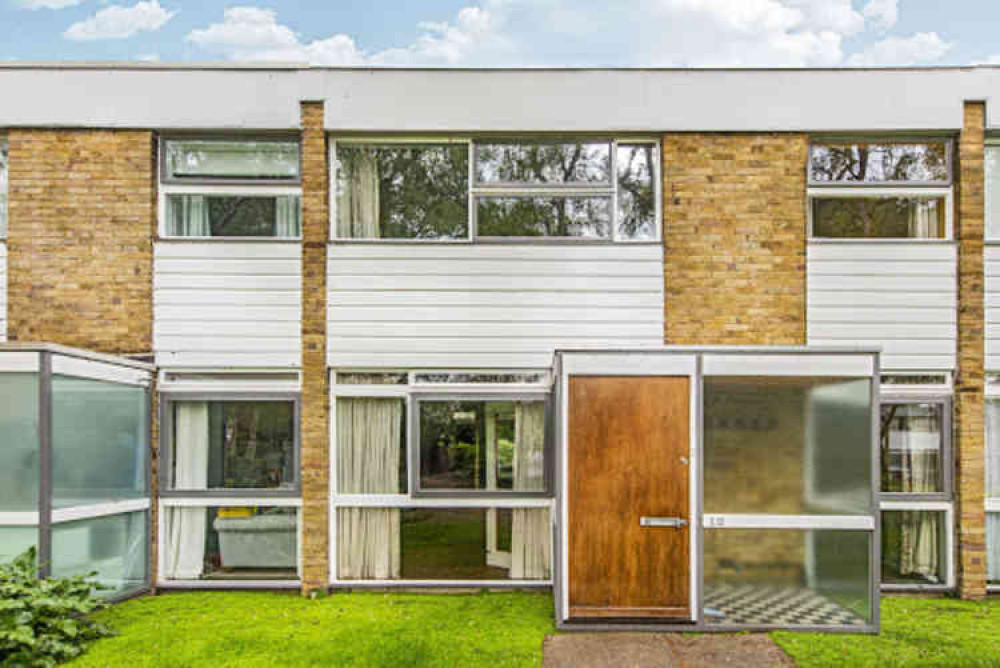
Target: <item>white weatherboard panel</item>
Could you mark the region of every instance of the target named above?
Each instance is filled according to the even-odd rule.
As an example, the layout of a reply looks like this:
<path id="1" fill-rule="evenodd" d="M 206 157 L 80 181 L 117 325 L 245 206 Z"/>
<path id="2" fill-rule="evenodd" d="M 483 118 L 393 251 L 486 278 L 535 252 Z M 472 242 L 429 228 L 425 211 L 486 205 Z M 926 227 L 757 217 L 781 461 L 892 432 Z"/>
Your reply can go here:
<path id="1" fill-rule="evenodd" d="M 881 367 L 887 370 L 950 370 L 955 367 L 957 340 L 957 248 L 952 242 L 930 243 L 921 242 L 875 243 L 860 241 L 840 243 L 810 242 L 807 252 L 807 312 L 808 344 L 813 345 L 853 345 L 874 346 L 882 348 Z"/>
<path id="2" fill-rule="evenodd" d="M 555 348 L 663 344 L 663 257 L 660 245 L 426 245 L 334 244 L 328 250 L 328 362 L 331 367 L 445 367 L 526 368 L 550 366 Z"/>
<path id="3" fill-rule="evenodd" d="M 301 246 L 296 243 L 274 242 L 216 242 L 158 241 L 154 253 L 154 348 L 158 367 L 241 367 L 274 368 L 299 366 L 301 354 Z"/>
<path id="4" fill-rule="evenodd" d="M 0 342 L 7 341 L 7 247 L 6 243 L 0 243 Z"/>
<path id="5" fill-rule="evenodd" d="M 984 252 L 985 298 L 985 370 L 990 371 L 1000 371 L 1000 246 L 985 246 Z"/>

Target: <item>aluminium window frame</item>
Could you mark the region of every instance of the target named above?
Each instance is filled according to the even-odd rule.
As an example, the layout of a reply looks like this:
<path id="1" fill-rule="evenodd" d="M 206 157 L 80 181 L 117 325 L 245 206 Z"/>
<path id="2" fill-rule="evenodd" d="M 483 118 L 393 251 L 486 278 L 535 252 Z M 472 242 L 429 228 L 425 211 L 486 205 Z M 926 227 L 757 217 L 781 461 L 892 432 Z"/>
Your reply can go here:
<path id="1" fill-rule="evenodd" d="M 938 135 L 905 135 L 895 136 L 873 135 L 868 136 L 862 135 L 817 135 L 810 138 L 807 150 L 807 187 L 812 188 L 823 189 L 849 187 L 858 187 L 862 189 L 902 188 L 907 189 L 911 187 L 948 188 L 954 185 L 955 143 L 953 137 Z M 930 143 L 943 143 L 945 147 L 947 178 L 943 180 L 902 181 L 898 180 L 876 181 L 822 181 L 812 179 L 812 161 L 813 147 L 834 144 L 847 145 L 870 144 L 928 144 Z"/>
<path id="2" fill-rule="evenodd" d="M 662 147 L 660 138 L 645 135 L 632 137 L 627 135 L 539 135 L 528 133 L 522 136 L 469 135 L 457 136 L 378 136 L 350 135 L 329 137 L 330 189 L 330 214 L 328 238 L 331 243 L 354 244 L 512 244 L 534 245 L 573 244 L 606 245 L 622 244 L 633 245 L 659 245 L 663 240 Z M 338 145 L 433 145 L 466 144 L 468 149 L 467 218 L 466 237 L 452 239 L 380 238 L 358 239 L 337 236 L 337 181 L 338 175 L 336 151 Z M 610 150 L 609 184 L 539 184 L 501 183 L 479 184 L 476 179 L 476 148 L 478 143 L 526 143 L 607 142 Z M 602 238 L 560 237 L 521 237 L 487 236 L 478 234 L 477 206 L 478 198 L 488 196 L 526 197 L 543 196 L 572 197 L 610 197 L 609 236 Z M 654 237 L 647 239 L 618 239 L 618 199 L 617 154 L 619 144 L 649 144 L 653 147 L 652 183 L 654 194 Z"/>
<path id="3" fill-rule="evenodd" d="M 941 405 L 942 420 L 940 460 L 941 474 L 941 491 L 916 493 L 906 492 L 886 492 L 881 489 L 881 478 L 883 462 L 880 462 L 879 489 L 879 501 L 900 501 L 923 502 L 952 501 L 954 485 L 954 468 L 950 463 L 954 461 L 952 403 L 952 397 L 948 395 L 912 392 L 908 393 L 899 393 L 893 388 L 883 388 L 879 399 L 880 407 L 886 405 L 931 404 Z M 879 449 L 881 449 L 881 432 L 879 438 Z M 881 426 L 881 410 L 878 422 Z"/>
<path id="4" fill-rule="evenodd" d="M 8 235 L 9 219 L 9 144 L 6 134 L 0 131 L 0 241 L 5 241 Z"/>
<path id="5" fill-rule="evenodd" d="M 301 218 L 301 198 L 302 194 L 301 163 L 302 159 L 301 142 L 296 134 L 268 132 L 248 134 L 206 134 L 166 133 L 157 137 L 157 241 L 168 241 L 222 243 L 231 242 L 298 243 L 302 241 Z M 272 236 L 189 236 L 168 234 L 167 200 L 170 195 L 189 195 L 255 197 L 272 197 L 293 196 L 299 198 L 300 214 L 300 229 L 298 235 L 286 237 Z M 211 177 L 180 179 L 169 177 L 166 170 L 167 142 L 184 140 L 217 141 L 229 141 L 286 142 L 294 140 L 300 145 L 299 157 L 300 165 L 299 176 L 293 179 L 266 179 Z"/>
<path id="6" fill-rule="evenodd" d="M 944 519 L 944 525 L 941 530 L 945 537 L 945 544 L 940 546 L 942 556 L 945 560 L 944 568 L 945 578 L 944 583 L 887 583 L 883 581 L 880 586 L 883 591 L 911 592 L 915 591 L 938 592 L 954 590 L 956 584 L 957 542 L 955 538 L 955 513 L 954 504 L 949 501 L 933 501 L 885 500 L 880 502 L 879 509 L 880 516 L 886 512 L 915 511 L 921 511 L 941 513 Z M 881 561 L 878 566 L 881 571 L 882 566 Z M 881 521 L 883 528 L 885 523 Z"/>

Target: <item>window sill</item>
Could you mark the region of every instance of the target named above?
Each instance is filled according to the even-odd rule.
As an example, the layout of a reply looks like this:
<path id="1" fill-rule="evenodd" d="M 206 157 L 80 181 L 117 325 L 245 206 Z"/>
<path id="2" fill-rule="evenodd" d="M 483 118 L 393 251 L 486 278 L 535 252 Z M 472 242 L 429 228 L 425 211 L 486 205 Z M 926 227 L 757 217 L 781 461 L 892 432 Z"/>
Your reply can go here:
<path id="1" fill-rule="evenodd" d="M 172 236 L 157 236 L 155 242 L 207 243 L 269 243 L 298 244 L 302 242 L 302 237 L 194 237 Z"/>
<path id="2" fill-rule="evenodd" d="M 907 238 L 833 238 L 809 237 L 807 240 L 809 244 L 836 245 L 870 244 L 879 245 L 904 245 L 908 244 L 923 245 L 931 245 L 952 246 L 957 245 L 957 241 L 953 239 L 929 239 Z"/>

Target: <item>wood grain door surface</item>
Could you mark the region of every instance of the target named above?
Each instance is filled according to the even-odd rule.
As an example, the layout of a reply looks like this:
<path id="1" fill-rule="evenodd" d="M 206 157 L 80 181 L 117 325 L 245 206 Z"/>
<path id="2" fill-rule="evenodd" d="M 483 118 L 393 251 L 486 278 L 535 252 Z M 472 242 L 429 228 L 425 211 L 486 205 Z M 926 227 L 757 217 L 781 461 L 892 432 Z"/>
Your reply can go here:
<path id="1" fill-rule="evenodd" d="M 679 528 L 640 526 L 640 517 L 679 517 L 689 522 L 689 486 L 690 390 L 688 377 L 647 377 L 571 376 L 569 382 L 568 502 L 569 506 L 569 618 L 690 618 L 689 525 Z"/>

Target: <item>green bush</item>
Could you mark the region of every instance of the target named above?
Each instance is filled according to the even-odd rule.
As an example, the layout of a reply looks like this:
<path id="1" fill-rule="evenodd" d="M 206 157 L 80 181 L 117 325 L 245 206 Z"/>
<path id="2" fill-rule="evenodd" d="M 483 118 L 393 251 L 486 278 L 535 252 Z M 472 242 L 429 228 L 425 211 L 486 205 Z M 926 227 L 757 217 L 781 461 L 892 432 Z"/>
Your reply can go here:
<path id="1" fill-rule="evenodd" d="M 35 667 L 53 666 L 82 654 L 89 642 L 113 634 L 109 628 L 88 618 L 88 614 L 106 605 L 94 596 L 94 590 L 103 588 L 88 579 L 93 575 L 68 578 L 38 579 L 36 550 L 32 547 L 9 563 L 0 565 L 0 666 Z"/>

